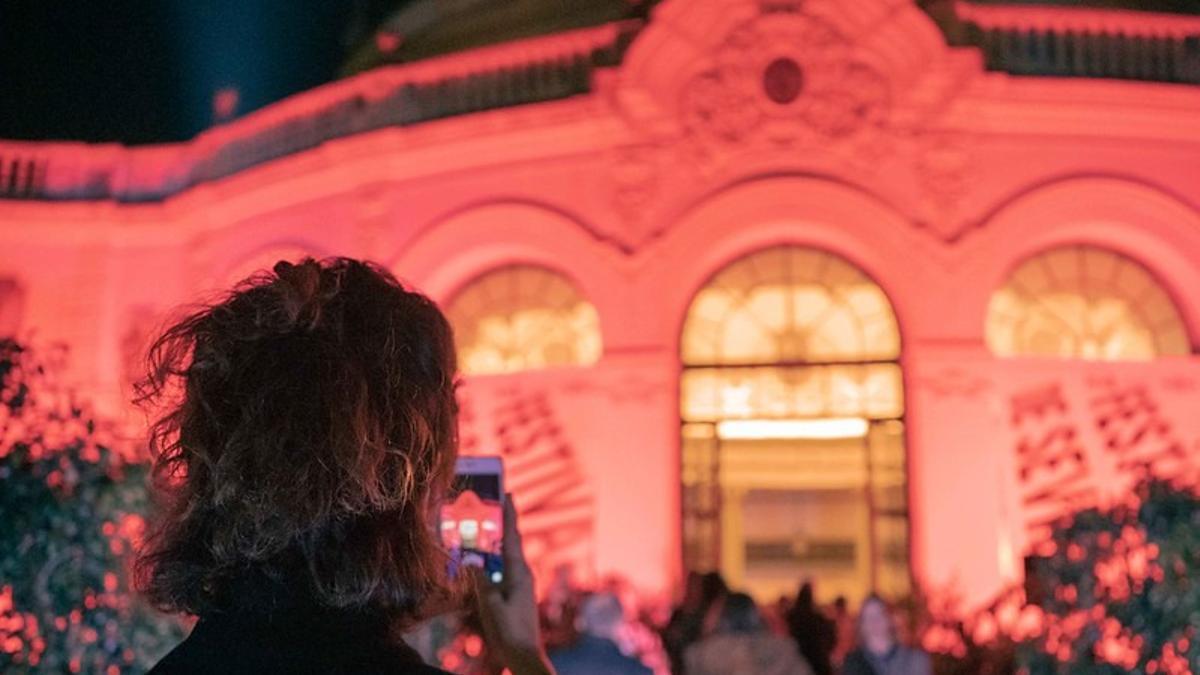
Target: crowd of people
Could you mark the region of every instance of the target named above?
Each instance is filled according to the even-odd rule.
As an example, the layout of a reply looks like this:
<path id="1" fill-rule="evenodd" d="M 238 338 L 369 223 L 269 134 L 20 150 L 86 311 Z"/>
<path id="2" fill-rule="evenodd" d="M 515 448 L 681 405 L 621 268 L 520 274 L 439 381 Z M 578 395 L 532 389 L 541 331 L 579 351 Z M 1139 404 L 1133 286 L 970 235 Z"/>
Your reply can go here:
<path id="1" fill-rule="evenodd" d="M 689 574 L 682 599 L 665 622 L 658 622 L 647 607 L 626 611 L 617 593 L 607 589 L 590 593 L 558 594 L 560 598 L 575 598 L 564 603 L 554 602 L 553 593 L 544 604 L 543 617 L 551 660 L 560 675 L 667 673 L 693 675 L 927 675 L 932 671 L 928 654 L 901 643 L 892 609 L 879 596 L 868 596 L 855 616 L 844 596 L 824 608 L 817 603 L 812 582 L 803 582 L 794 598 L 785 598 L 761 608 L 750 595 L 729 589 L 719 572 Z"/>
<path id="2" fill-rule="evenodd" d="M 622 629 L 615 620 L 621 610 L 617 597 L 603 592 L 588 596 L 582 603 L 580 643 L 550 653 L 560 675 L 603 673 L 648 673 L 654 664 L 661 673 L 696 675 L 737 674 L 792 675 L 929 675 L 931 659 L 923 652 L 901 643 L 892 609 L 881 597 L 868 596 L 854 617 L 845 597 L 839 597 L 827 608 L 819 607 L 811 582 L 802 584 L 795 598 L 780 597 L 780 601 L 762 608 L 747 593 L 731 591 L 719 573 L 689 574 L 682 600 L 659 631 L 662 656 L 642 644 L 628 643 L 623 667 L 593 668 L 595 663 L 616 663 Z M 593 612 L 597 604 L 608 608 L 609 621 L 596 633 Z M 608 639 L 602 659 L 588 661 L 597 640 Z M 625 622 L 646 629 L 649 616 L 634 614 Z"/>
<path id="3" fill-rule="evenodd" d="M 566 567 L 556 571 L 539 609 L 541 627 L 550 660 L 559 675 L 823 675 L 930 675 L 930 657 L 920 650 L 905 645 L 892 608 L 878 596 L 868 596 L 855 613 L 843 596 L 824 607 L 817 602 L 812 582 L 801 583 L 798 593 L 761 606 L 748 594 L 730 589 L 718 572 L 688 574 L 682 599 L 673 608 L 644 600 L 623 580 L 611 577 L 587 589 L 574 583 Z M 490 659 L 477 624 L 469 619 L 464 625 L 438 628 L 448 640 L 441 649 L 421 650 L 453 672 L 500 675 L 503 665 Z"/>

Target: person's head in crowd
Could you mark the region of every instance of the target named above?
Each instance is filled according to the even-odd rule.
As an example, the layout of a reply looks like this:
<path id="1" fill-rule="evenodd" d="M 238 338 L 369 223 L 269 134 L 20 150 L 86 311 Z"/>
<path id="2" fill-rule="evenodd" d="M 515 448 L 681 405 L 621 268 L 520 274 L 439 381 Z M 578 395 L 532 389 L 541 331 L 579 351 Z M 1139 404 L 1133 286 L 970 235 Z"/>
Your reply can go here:
<path id="1" fill-rule="evenodd" d="M 843 616 L 847 614 L 848 610 L 848 601 L 844 595 L 838 595 L 833 602 L 833 608 L 835 613 L 839 616 Z"/>
<path id="2" fill-rule="evenodd" d="M 569 564 L 563 563 L 556 566 L 543 600 L 540 605 L 544 618 L 551 623 L 560 622 L 570 611 L 570 606 L 574 604 L 578 590 L 573 578 L 573 567 Z"/>
<path id="3" fill-rule="evenodd" d="M 610 640 L 615 640 L 624 621 L 624 608 L 616 595 L 608 592 L 593 593 L 586 597 L 581 604 L 576 619 L 576 628 L 582 634 Z"/>
<path id="4" fill-rule="evenodd" d="M 701 578 L 701 586 L 700 603 L 696 613 L 700 620 L 700 628 L 699 635 L 703 636 L 713 632 L 718 621 L 722 603 L 729 593 L 729 588 L 720 573 L 714 571 L 703 574 Z"/>
<path id="5" fill-rule="evenodd" d="M 719 572 L 711 571 L 701 575 L 699 584 L 700 590 L 699 598 L 701 607 L 706 608 L 710 606 L 716 601 L 726 596 L 729 591 L 728 587 L 723 577 Z"/>
<path id="6" fill-rule="evenodd" d="M 809 580 L 805 580 L 801 585 L 797 594 L 795 605 L 796 607 L 806 609 L 815 608 L 815 593 L 813 583 Z"/>
<path id="7" fill-rule="evenodd" d="M 372 609 L 396 618 L 415 618 L 445 590 L 445 558 L 435 537 L 435 508 L 452 478 L 456 450 L 455 355 L 450 325 L 432 301 L 400 284 L 388 271 L 371 263 L 337 258 L 276 264 L 273 271 L 247 279 L 215 303 L 194 311 L 170 327 L 152 346 L 150 375 L 139 386 L 140 401 L 162 409 L 151 433 L 154 485 L 163 513 L 148 535 L 139 564 L 144 592 L 161 609 L 202 615 L 236 602 L 237 586 L 250 574 L 280 581 L 332 608 Z"/>
<path id="8" fill-rule="evenodd" d="M 780 594 L 775 601 L 775 611 L 781 616 L 787 613 L 793 605 L 793 598 L 787 594 Z"/>
<path id="9" fill-rule="evenodd" d="M 766 630 L 766 624 L 760 611 L 752 597 L 747 594 L 738 592 L 730 594 L 725 598 L 717 626 L 717 633 L 759 633 Z"/>
<path id="10" fill-rule="evenodd" d="M 887 654 L 897 643 L 897 633 L 890 606 L 879 595 L 870 595 L 864 601 L 860 609 L 858 620 L 858 636 L 860 647 L 876 654 Z"/>

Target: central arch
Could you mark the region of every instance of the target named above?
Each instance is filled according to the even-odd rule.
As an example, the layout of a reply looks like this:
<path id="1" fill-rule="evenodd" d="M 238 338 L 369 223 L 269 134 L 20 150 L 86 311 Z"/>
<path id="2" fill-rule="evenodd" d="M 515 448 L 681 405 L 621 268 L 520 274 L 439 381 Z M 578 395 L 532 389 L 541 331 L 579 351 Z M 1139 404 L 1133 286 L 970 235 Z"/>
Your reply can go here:
<path id="1" fill-rule="evenodd" d="M 843 595 L 856 602 L 872 591 L 899 598 L 910 593 L 906 452 L 900 330 L 890 302 L 881 287 L 845 259 L 820 249 L 783 244 L 750 253 L 719 270 L 693 297 L 680 335 L 681 379 L 683 530 L 685 563 L 691 570 L 720 570 L 730 582 L 766 600 L 794 590 L 798 578 L 820 578 L 823 595 Z"/>

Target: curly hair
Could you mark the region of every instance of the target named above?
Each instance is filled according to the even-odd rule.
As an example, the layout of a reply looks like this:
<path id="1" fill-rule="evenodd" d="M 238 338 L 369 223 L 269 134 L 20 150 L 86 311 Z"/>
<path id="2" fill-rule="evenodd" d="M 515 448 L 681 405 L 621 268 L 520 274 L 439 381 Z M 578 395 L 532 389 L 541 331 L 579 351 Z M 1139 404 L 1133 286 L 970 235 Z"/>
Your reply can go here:
<path id="1" fill-rule="evenodd" d="M 452 477 L 456 451 L 455 356 L 450 325 L 429 299 L 402 286 L 388 271 L 374 264 L 340 257 L 319 261 L 308 258 L 296 264 L 283 262 L 244 281 L 217 302 L 200 308 L 166 329 L 149 350 L 149 374 L 138 386 L 138 402 L 161 412 L 151 428 L 152 486 L 160 511 L 147 534 L 137 565 L 141 589 L 162 610 L 201 614 L 227 605 L 235 583 L 249 571 L 266 573 L 271 579 L 304 582 L 320 603 L 335 608 L 372 609 L 414 618 L 445 589 L 445 561 L 431 518 Z"/>

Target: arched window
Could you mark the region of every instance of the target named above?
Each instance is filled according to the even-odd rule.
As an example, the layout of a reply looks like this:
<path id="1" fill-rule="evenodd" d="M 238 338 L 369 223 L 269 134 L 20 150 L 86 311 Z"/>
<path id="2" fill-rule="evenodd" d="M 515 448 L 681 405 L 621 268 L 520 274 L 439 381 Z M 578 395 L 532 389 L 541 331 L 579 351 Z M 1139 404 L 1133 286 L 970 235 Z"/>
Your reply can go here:
<path id="1" fill-rule="evenodd" d="M 885 293 L 863 273 L 839 257 L 817 250 L 787 245 L 749 255 L 717 273 L 694 298 L 682 332 L 682 357 L 685 367 L 684 418 L 840 415 L 899 417 L 903 409 L 899 369 L 900 337 L 895 317 Z M 749 368 L 757 364 L 770 364 L 776 368 Z M 789 366 L 822 366 L 798 370 Z M 750 390 L 759 398 L 745 399 Z"/>
<path id="2" fill-rule="evenodd" d="M 593 364 L 601 357 L 602 343 L 598 315 L 593 305 L 582 297 L 572 282 L 559 273 L 533 265 L 513 265 L 490 271 L 470 282 L 454 296 L 447 306 L 447 315 L 455 331 L 461 371 L 471 375 L 509 373 L 532 369 Z"/>
<path id="3" fill-rule="evenodd" d="M 1033 356 L 1106 360 L 1147 360 L 1160 356 L 1189 354 L 1190 344 L 1185 326 L 1176 305 L 1150 272 L 1140 264 L 1120 254 L 1093 246 L 1072 244 L 1040 253 L 1022 262 L 990 299 L 985 334 L 990 351 L 999 356 Z"/>
<path id="4" fill-rule="evenodd" d="M 899 325 L 884 291 L 857 268 L 834 254 L 798 246 L 779 246 L 745 256 L 716 273 L 692 300 L 681 334 L 681 375 L 683 541 L 686 566 L 696 570 L 719 569 L 730 582 L 765 600 L 793 590 L 795 579 L 820 568 L 822 601 L 842 594 L 856 603 L 873 590 L 896 598 L 909 593 L 907 488 Z"/>

